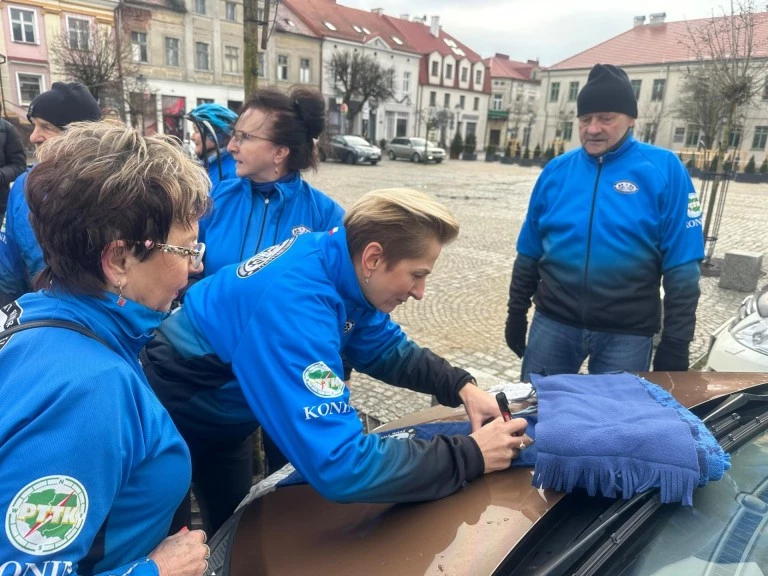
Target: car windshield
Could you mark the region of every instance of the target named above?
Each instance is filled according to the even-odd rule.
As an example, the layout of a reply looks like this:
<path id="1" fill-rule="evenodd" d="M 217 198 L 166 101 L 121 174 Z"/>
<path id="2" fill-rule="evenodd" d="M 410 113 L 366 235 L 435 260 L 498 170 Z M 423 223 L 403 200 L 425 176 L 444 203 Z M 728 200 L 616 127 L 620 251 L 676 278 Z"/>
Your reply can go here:
<path id="1" fill-rule="evenodd" d="M 345 137 L 347 144 L 355 146 L 371 146 L 366 140 L 361 137 L 355 136 L 347 136 Z"/>
<path id="2" fill-rule="evenodd" d="M 681 576 L 709 574 L 741 574 L 745 576 L 763 576 L 768 574 L 768 466 L 768 433 L 763 433 L 732 454 L 732 468 L 720 481 L 711 483 L 694 493 L 694 507 L 663 507 L 658 514 L 658 520 L 654 525 L 660 528 L 653 538 L 622 572 L 622 576 Z"/>
<path id="3" fill-rule="evenodd" d="M 421 147 L 425 146 L 426 141 L 422 138 L 411 138 L 411 143 L 412 143 L 414 147 Z M 428 144 L 429 147 L 437 147 L 437 145 L 433 142 L 429 141 Z"/>

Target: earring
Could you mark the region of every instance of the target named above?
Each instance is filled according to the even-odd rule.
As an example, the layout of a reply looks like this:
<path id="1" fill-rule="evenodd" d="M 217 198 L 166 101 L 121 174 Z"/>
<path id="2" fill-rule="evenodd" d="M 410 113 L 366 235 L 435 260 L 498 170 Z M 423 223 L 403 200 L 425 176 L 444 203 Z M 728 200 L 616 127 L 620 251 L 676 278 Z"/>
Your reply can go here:
<path id="1" fill-rule="evenodd" d="M 123 307 L 124 307 L 126 303 L 126 299 L 122 296 L 122 289 L 121 282 L 119 279 L 116 288 L 118 291 L 118 297 L 116 302 L 118 306 Z"/>
<path id="2" fill-rule="evenodd" d="M 367 286 L 369 283 L 370 276 L 365 276 L 364 281 L 364 282 Z"/>
<path id="3" fill-rule="evenodd" d="M 275 175 L 277 175 L 279 171 L 278 169 L 278 165 L 276 163 L 274 170 Z"/>

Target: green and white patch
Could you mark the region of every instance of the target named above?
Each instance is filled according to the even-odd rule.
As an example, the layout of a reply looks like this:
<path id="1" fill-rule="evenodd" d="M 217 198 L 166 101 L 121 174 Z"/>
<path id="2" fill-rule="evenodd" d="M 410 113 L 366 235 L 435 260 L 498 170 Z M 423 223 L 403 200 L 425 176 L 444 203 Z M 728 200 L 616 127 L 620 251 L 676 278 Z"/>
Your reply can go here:
<path id="1" fill-rule="evenodd" d="M 344 393 L 345 387 L 344 381 L 335 374 L 323 361 L 312 364 L 305 369 L 302 376 L 306 386 L 311 392 L 317 396 L 327 398 L 339 397 Z"/>
<path id="2" fill-rule="evenodd" d="M 697 193 L 693 192 L 688 195 L 688 201 L 687 214 L 689 218 L 697 218 L 702 215 L 702 211 L 700 202 Z"/>
<path id="3" fill-rule="evenodd" d="M 11 501 L 5 519 L 5 529 L 8 540 L 20 551 L 37 556 L 47 555 L 64 549 L 76 539 L 84 526 L 88 510 L 88 495 L 83 485 L 78 480 L 69 476 L 53 475 L 40 478 L 24 486 Z"/>

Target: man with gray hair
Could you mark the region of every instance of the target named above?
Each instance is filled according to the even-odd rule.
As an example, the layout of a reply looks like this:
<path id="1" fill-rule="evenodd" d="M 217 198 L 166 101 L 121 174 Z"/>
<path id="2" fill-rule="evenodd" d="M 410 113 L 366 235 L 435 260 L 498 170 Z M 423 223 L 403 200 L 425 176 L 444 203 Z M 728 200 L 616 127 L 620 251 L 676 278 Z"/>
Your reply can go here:
<path id="1" fill-rule="evenodd" d="M 539 177 L 531 196 L 528 212 L 517 242 L 517 254 L 510 286 L 505 336 L 509 348 L 523 359 L 521 379 L 528 382 L 530 373 L 548 374 L 577 373 L 587 356 L 589 372 L 644 371 L 650 368 L 653 334 L 660 329 L 660 285 L 664 286 L 664 326 L 653 364 L 654 370 L 687 370 L 689 345 L 693 337 L 699 290 L 699 261 L 704 257 L 700 202 L 686 169 L 671 151 L 636 141 L 632 134 L 638 113 L 635 95 L 627 73 L 614 65 L 595 65 L 576 101 L 581 147 L 549 162 Z M 527 314 L 532 299 L 536 308 L 526 346 Z"/>

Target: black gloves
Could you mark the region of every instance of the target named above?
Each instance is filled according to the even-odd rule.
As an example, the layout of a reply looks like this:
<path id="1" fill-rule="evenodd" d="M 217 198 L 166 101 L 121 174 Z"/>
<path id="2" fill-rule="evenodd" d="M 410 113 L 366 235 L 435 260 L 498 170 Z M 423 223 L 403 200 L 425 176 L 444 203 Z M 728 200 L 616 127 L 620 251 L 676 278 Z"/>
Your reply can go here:
<path id="1" fill-rule="evenodd" d="M 526 348 L 527 320 L 527 314 L 524 312 L 520 313 L 516 312 L 509 312 L 505 328 L 505 337 L 508 347 L 520 358 L 522 358 Z"/>
<path id="2" fill-rule="evenodd" d="M 653 371 L 687 371 L 689 366 L 689 342 L 673 338 L 665 338 L 663 337 L 657 348 L 653 362 Z"/>

